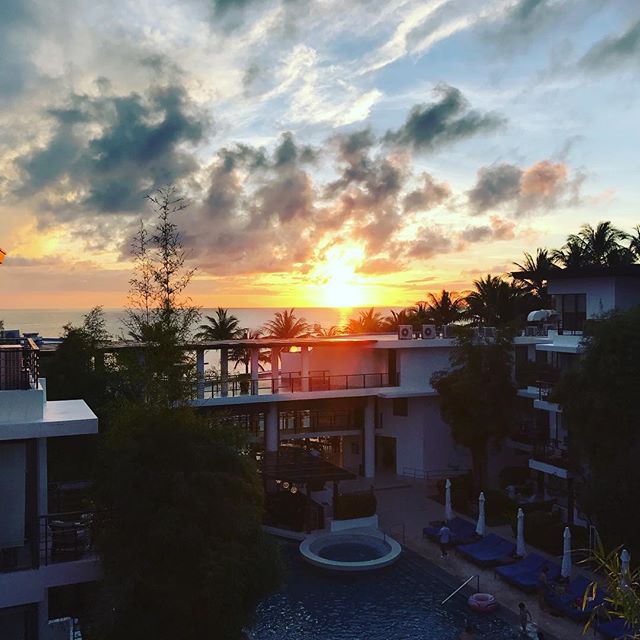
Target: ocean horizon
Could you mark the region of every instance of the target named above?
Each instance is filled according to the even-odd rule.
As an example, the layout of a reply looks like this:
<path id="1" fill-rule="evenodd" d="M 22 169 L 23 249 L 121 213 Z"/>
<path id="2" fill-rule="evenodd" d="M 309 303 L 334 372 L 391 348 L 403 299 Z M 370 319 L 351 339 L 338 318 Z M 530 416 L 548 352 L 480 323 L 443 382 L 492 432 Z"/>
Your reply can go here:
<path id="1" fill-rule="evenodd" d="M 24 333 L 36 332 L 47 338 L 56 338 L 62 335 L 64 326 L 69 323 L 75 326 L 81 325 L 84 317 L 90 309 L 43 309 L 0 309 L 0 317 L 6 330 L 17 329 Z M 360 311 L 371 307 L 295 307 L 297 317 L 304 318 L 310 324 L 318 324 L 326 328 L 333 326 L 345 326 L 350 318 L 356 316 Z M 241 327 L 252 330 L 260 328 L 278 312 L 291 307 L 258 307 L 256 308 L 229 308 L 229 312 L 239 318 Z M 105 308 L 104 311 L 108 331 L 114 338 L 126 334 L 126 330 L 122 322 L 125 314 L 125 308 Z M 201 308 L 202 321 L 205 315 L 213 315 L 215 308 Z M 386 315 L 392 307 L 375 307 Z"/>

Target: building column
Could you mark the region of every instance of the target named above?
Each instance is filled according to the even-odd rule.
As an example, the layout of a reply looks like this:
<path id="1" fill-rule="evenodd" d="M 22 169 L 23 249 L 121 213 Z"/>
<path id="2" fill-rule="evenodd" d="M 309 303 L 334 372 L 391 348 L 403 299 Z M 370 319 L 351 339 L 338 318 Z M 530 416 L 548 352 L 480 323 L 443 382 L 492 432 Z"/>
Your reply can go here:
<path id="1" fill-rule="evenodd" d="M 301 378 L 302 376 L 301 387 L 302 391 L 310 391 L 309 368 L 309 349 L 306 345 L 301 347 Z"/>
<path id="2" fill-rule="evenodd" d="M 271 352 L 271 367 L 272 389 L 272 393 L 278 393 L 280 384 L 279 383 L 280 372 L 279 367 L 279 349 L 272 347 Z"/>
<path id="3" fill-rule="evenodd" d="M 364 415 L 364 444 L 363 451 L 364 461 L 363 459 L 364 475 L 367 478 L 373 478 L 375 475 L 375 397 L 367 397 Z"/>
<path id="4" fill-rule="evenodd" d="M 205 360 L 205 356 L 204 349 L 196 349 L 196 360 L 197 382 L 197 399 L 204 399 L 204 382 Z"/>
<path id="5" fill-rule="evenodd" d="M 49 617 L 48 604 L 48 589 L 44 587 L 42 598 L 37 604 L 37 636 L 38 640 L 47 640 L 49 637 L 49 628 L 48 621 Z"/>
<path id="6" fill-rule="evenodd" d="M 223 346 L 220 350 L 221 393 L 221 397 L 228 397 L 228 348 Z"/>
<path id="7" fill-rule="evenodd" d="M 270 403 L 266 411 L 265 420 L 265 450 L 268 452 L 277 452 L 279 444 L 279 417 L 277 403 Z"/>
<path id="8" fill-rule="evenodd" d="M 258 395 L 259 391 L 259 348 L 250 348 L 250 358 L 251 380 L 251 395 Z"/>

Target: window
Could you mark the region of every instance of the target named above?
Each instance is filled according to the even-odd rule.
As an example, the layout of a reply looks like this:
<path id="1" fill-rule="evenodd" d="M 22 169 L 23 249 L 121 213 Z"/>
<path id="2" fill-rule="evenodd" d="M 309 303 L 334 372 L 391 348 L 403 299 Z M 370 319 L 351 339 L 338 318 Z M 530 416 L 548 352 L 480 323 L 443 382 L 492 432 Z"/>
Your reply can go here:
<path id="1" fill-rule="evenodd" d="M 555 308 L 558 312 L 560 316 L 562 330 L 570 332 L 583 330 L 586 319 L 586 294 L 560 294 L 554 296 Z"/>
<path id="2" fill-rule="evenodd" d="M 408 417 L 408 398 L 393 398 L 393 416 Z"/>

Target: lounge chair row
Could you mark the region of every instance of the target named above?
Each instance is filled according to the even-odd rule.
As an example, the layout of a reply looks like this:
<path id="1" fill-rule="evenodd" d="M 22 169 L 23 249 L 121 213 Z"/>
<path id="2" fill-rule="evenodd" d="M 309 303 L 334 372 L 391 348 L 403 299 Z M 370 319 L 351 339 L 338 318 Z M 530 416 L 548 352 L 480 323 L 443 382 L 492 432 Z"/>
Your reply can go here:
<path id="1" fill-rule="evenodd" d="M 504 538 L 492 533 L 483 538 L 476 536 L 474 523 L 456 517 L 447 523 L 451 533 L 451 545 L 464 557 L 478 566 L 485 567 L 496 566 L 495 572 L 508 583 L 528 593 L 534 592 L 538 585 L 539 576 L 544 566 L 549 568 L 547 576 L 549 581 L 557 580 L 560 575 L 560 566 L 534 552 L 519 560 L 514 560 L 515 545 Z M 552 610 L 577 622 L 583 623 L 590 618 L 594 609 L 605 601 L 605 593 L 600 589 L 596 590 L 594 597 L 584 602 L 584 596 L 590 585 L 590 580 L 580 575 L 567 584 L 562 591 L 551 586 L 546 590 L 545 599 Z M 622 618 L 613 618 L 609 620 L 598 621 L 596 628 L 608 640 L 619 640 L 631 636 L 631 630 Z M 438 543 L 440 526 L 431 526 L 423 529 L 423 536 Z"/>

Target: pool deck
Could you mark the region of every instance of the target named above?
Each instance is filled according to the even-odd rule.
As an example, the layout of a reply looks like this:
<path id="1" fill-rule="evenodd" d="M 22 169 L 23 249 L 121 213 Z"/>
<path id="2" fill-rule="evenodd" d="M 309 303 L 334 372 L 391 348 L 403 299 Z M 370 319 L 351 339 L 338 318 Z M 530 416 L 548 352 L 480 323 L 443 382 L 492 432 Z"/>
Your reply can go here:
<path id="1" fill-rule="evenodd" d="M 495 576 L 493 568 L 483 569 L 466 561 L 452 550 L 446 559 L 441 559 L 438 545 L 422 538 L 422 529 L 434 520 L 440 520 L 444 517 L 442 505 L 427 496 L 434 494 L 434 488 L 423 481 L 391 475 L 377 478 L 372 483 L 376 495 L 381 529 L 449 574 L 463 582 L 471 576 L 480 574 L 480 590 L 493 594 L 502 606 L 516 615 L 519 602 L 524 602 L 531 613 L 533 620 L 545 634 L 545 638 L 554 637 L 558 640 L 582 640 L 594 637 L 591 630 L 584 634 L 581 625 L 565 618 L 554 616 L 541 610 L 536 597 L 517 590 Z M 358 479 L 343 484 L 344 492 L 372 487 L 371 480 Z M 486 527 L 490 531 L 516 542 L 510 526 Z M 558 560 L 535 548 L 537 553 L 557 562 Z M 589 573 L 574 567 L 573 575 Z M 535 550 L 528 545 L 528 550 Z"/>

